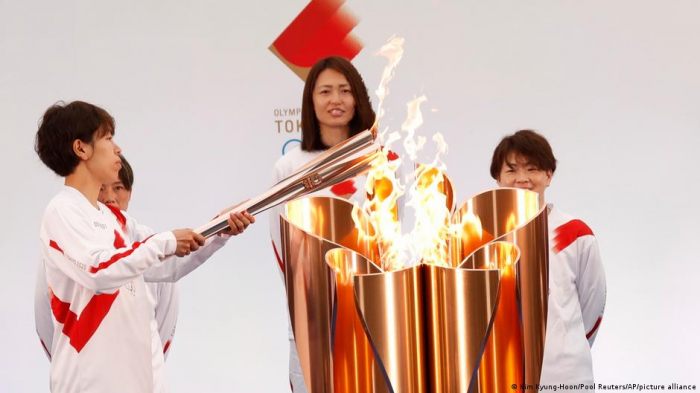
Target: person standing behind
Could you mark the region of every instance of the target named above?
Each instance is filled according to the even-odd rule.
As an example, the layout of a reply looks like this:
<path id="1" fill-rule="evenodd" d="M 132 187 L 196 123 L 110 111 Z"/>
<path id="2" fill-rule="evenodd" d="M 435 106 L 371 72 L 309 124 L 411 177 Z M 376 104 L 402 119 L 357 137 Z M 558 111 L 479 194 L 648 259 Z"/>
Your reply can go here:
<path id="1" fill-rule="evenodd" d="M 162 345 L 163 355 L 166 361 L 175 332 L 179 310 L 179 291 L 177 282 L 146 282 L 147 293 L 154 309 L 154 316 L 157 323 L 157 327 Z M 122 164 L 117 181 L 102 186 L 98 197 L 98 201 L 108 206 L 116 207 L 122 211 L 126 212 L 130 203 L 134 179 L 134 174 L 131 166 L 124 156 L 120 154 Z M 132 228 L 132 239 L 142 240 L 154 232 L 148 228 L 146 233 L 136 234 L 138 228 Z"/>
<path id="2" fill-rule="evenodd" d="M 549 296 L 544 357 L 540 384 L 580 383 L 593 384 L 594 380 L 592 366 L 591 347 L 598 332 L 604 311 L 606 299 L 606 280 L 597 242 L 592 230 L 582 221 L 561 211 L 552 204 L 547 204 L 549 235 Z M 547 140 L 541 135 L 531 130 L 521 130 L 502 139 L 493 154 L 490 173 L 500 187 L 511 187 L 531 190 L 539 194 L 540 207 L 545 204 L 545 190 L 549 187 L 556 168 L 557 161 Z"/>
<path id="3" fill-rule="evenodd" d="M 300 146 L 288 152 L 275 163 L 273 180 L 276 184 L 328 149 L 359 133 L 372 127 L 375 117 L 367 89 L 361 76 L 349 60 L 341 57 L 330 57 L 319 60 L 311 69 L 305 83 L 302 100 L 302 140 Z M 289 325 L 290 357 L 289 376 L 292 389 L 295 393 L 307 391 L 304 381 L 292 329 Z M 326 190 L 313 194 L 317 196 L 330 195 L 361 201 L 365 198 L 362 184 L 356 184 L 355 179 L 350 179 Z M 280 256 L 281 248 L 279 216 L 284 214 L 284 206 L 279 206 L 270 210 L 270 229 L 273 248 L 281 275 L 284 281 L 284 267 Z"/>
<path id="4" fill-rule="evenodd" d="M 45 166 L 66 179 L 64 187 L 48 204 L 43 214 L 40 235 L 42 282 L 46 286 L 50 303 L 54 330 L 51 345 L 46 349 L 51 359 L 50 387 L 52 392 L 167 392 L 161 367 L 158 371 L 155 361 L 163 362 L 161 348 L 154 349 L 155 325 L 152 308 L 146 294 L 144 275 L 155 281 L 174 281 L 196 267 L 187 265 L 188 259 L 168 258 L 173 255 L 185 257 L 205 244 L 204 238 L 189 228 L 154 234 L 129 244 L 128 226 L 139 227 L 138 223 L 117 208 L 109 208 L 97 200 L 101 186 L 116 179 L 121 168 L 120 149 L 113 141 L 114 119 L 103 109 L 84 102 L 76 101 L 69 104 L 58 103 L 46 110 L 36 135 L 35 150 Z M 254 219 L 246 213 L 230 213 L 228 219 L 230 236 L 240 234 Z"/>

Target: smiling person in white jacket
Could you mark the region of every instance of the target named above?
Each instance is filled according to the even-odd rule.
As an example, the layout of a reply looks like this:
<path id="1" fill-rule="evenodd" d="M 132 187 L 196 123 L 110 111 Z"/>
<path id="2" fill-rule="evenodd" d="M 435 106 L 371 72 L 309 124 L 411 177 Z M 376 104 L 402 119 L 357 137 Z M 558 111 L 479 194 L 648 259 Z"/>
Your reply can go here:
<path id="1" fill-rule="evenodd" d="M 113 182 L 121 168 L 120 149 L 113 141 L 114 120 L 105 110 L 84 102 L 76 101 L 69 104 L 60 103 L 48 108 L 37 131 L 35 149 L 44 164 L 65 180 L 65 187 L 47 204 L 42 221 L 40 235 L 42 258 L 37 286 L 44 285 L 50 305 L 53 333 L 45 348 L 51 359 L 50 388 L 54 392 L 168 392 L 164 376 L 162 348 L 156 327 L 152 305 L 148 298 L 144 278 L 149 281 L 175 281 L 191 271 L 223 244 L 206 246 L 204 238 L 190 229 L 181 229 L 170 232 L 157 233 L 138 223 L 119 209 L 99 203 L 98 196 L 102 185 Z M 254 219 L 246 212 L 229 214 L 230 235 L 240 234 Z M 192 258 L 182 258 L 204 246 L 203 250 L 194 254 Z M 223 243 L 225 239 L 209 241 Z M 42 318 L 37 317 L 37 329 Z"/>
<path id="2" fill-rule="evenodd" d="M 546 335 L 541 384 L 581 384 L 592 385 L 594 381 L 590 348 L 593 344 L 602 320 L 606 299 L 606 279 L 596 239 L 592 230 L 582 221 L 562 212 L 552 204 L 548 204 L 549 248 L 549 296 Z M 548 141 L 541 135 L 531 130 L 522 130 L 503 138 L 494 151 L 490 171 L 492 177 L 503 187 L 512 187 L 531 190 L 539 193 L 540 205 L 545 205 L 545 189 L 550 186 L 557 162 Z"/>
<path id="3" fill-rule="evenodd" d="M 274 167 L 273 182 L 277 183 L 329 148 L 363 131 L 371 128 L 375 118 L 368 92 L 361 75 L 348 59 L 340 57 L 329 57 L 320 60 L 312 67 L 306 79 L 302 100 L 302 140 L 300 146 L 288 152 L 277 161 Z M 350 179 L 329 189 L 313 194 L 335 196 L 355 201 L 364 201 L 364 185 L 361 179 Z M 289 326 L 290 354 L 289 378 L 292 391 L 296 393 L 303 393 L 307 391 L 304 381 L 292 330 Z M 283 278 L 284 267 L 280 256 L 281 249 L 279 223 L 279 216 L 284 213 L 284 206 L 279 206 L 270 210 L 270 231 L 276 260 Z"/>

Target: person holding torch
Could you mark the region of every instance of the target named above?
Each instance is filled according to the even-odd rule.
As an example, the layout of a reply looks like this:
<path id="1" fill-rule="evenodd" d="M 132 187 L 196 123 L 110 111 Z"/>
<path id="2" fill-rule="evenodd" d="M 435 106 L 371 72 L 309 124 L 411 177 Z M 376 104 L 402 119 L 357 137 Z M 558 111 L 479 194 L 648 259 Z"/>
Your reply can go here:
<path id="1" fill-rule="evenodd" d="M 55 330 L 47 350 L 51 360 L 50 385 L 52 392 L 168 392 L 164 378 L 162 349 L 156 337 L 153 309 L 146 293 L 144 281 L 175 281 L 199 265 L 194 257 L 208 249 L 214 251 L 222 246 L 228 236 L 241 234 L 255 219 L 244 211 L 228 213 L 228 229 L 223 237 L 210 241 L 219 244 L 205 245 L 204 237 L 190 228 L 150 234 L 143 239 L 135 234 L 149 231 L 119 208 L 99 203 L 98 198 L 102 185 L 114 182 L 122 165 L 119 146 L 114 142 L 114 119 L 103 109 L 85 102 L 75 101 L 68 104 L 59 103 L 48 108 L 43 117 L 36 135 L 35 150 L 43 163 L 50 169 L 65 179 L 64 186 L 48 204 L 43 215 L 40 233 L 41 262 L 38 286 L 44 284 L 51 309 L 51 321 Z"/>

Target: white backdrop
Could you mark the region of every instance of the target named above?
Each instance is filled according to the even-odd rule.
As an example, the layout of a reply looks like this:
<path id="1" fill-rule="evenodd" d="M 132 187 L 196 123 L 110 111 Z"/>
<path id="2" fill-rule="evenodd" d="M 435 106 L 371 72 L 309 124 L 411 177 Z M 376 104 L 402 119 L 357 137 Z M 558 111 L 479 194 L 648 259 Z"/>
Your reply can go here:
<path id="1" fill-rule="evenodd" d="M 425 93 L 423 136 L 442 131 L 451 147 L 445 160 L 461 201 L 495 184 L 488 174 L 491 152 L 502 136 L 522 128 L 534 128 L 549 138 L 560 164 L 546 198 L 565 211 L 583 218 L 597 234 L 608 277 L 608 308 L 593 352 L 596 380 L 601 383 L 700 383 L 698 364 L 700 320 L 700 261 L 695 245 L 700 220 L 697 151 L 700 147 L 700 2 L 692 0 L 660 1 L 419 1 L 348 1 L 344 7 L 361 20 L 353 32 L 365 45 L 354 61 L 372 91 L 377 86 L 385 60 L 372 55 L 393 33 L 406 38 L 405 55 L 392 82 L 384 126 L 398 128 L 406 115 L 405 102 Z M 63 182 L 42 165 L 33 151 L 33 138 L 42 112 L 57 100 L 85 100 L 106 108 L 117 120 L 116 139 L 135 169 L 136 181 L 130 214 L 159 230 L 199 225 L 223 208 L 265 190 L 283 143 L 299 134 L 278 132 L 275 120 L 297 119 L 274 112 L 299 107 L 303 83 L 267 48 L 305 6 L 308 1 L 92 1 L 0 0 L 0 132 L 3 140 L 0 245 L 4 257 L 0 286 L 0 392 L 47 392 L 49 364 L 34 332 L 33 302 L 40 218 L 45 205 Z M 288 392 L 285 294 L 269 245 L 265 215 L 257 224 L 182 282 L 180 320 L 167 365 L 172 392 Z"/>

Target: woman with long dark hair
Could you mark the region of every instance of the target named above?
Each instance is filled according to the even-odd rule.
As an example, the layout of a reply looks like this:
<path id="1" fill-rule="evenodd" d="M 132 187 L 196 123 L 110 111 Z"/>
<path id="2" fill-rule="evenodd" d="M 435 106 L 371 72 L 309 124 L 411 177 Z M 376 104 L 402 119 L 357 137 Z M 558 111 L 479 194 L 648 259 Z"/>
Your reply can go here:
<path id="1" fill-rule="evenodd" d="M 357 70 L 347 59 L 340 57 L 328 57 L 317 62 L 312 68 L 307 77 L 302 98 L 302 140 L 300 146 L 288 152 L 277 161 L 274 168 L 274 182 L 276 183 L 288 176 L 324 151 L 353 136 L 372 127 L 375 117 L 367 89 L 362 78 Z M 290 383 L 295 393 L 307 392 L 295 344 L 293 333 L 290 326 L 289 332 L 290 348 Z M 351 179 L 314 195 L 332 195 L 352 200 L 364 200 L 363 186 L 356 179 Z M 283 265 L 280 256 L 281 247 L 279 225 L 279 217 L 284 211 L 281 205 L 270 212 L 271 223 L 270 227 L 273 246 L 283 279 L 284 277 Z"/>

